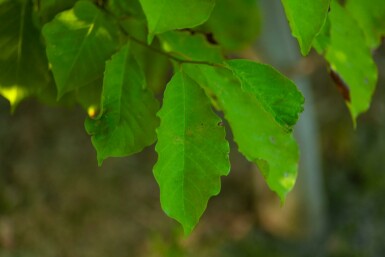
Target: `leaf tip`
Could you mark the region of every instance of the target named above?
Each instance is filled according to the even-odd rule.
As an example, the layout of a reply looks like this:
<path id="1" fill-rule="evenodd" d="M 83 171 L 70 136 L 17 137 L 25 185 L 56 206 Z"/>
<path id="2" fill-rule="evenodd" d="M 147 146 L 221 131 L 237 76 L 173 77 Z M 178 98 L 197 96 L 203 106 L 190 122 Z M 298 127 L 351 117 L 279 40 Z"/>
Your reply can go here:
<path id="1" fill-rule="evenodd" d="M 368 108 L 361 110 L 361 111 L 356 109 L 350 102 L 346 101 L 345 102 L 349 110 L 350 116 L 352 121 L 353 129 L 355 130 L 357 127 L 357 120 L 359 115 L 366 111 L 367 111 Z"/>
<path id="2" fill-rule="evenodd" d="M 184 223 L 186 224 L 181 223 L 181 224 L 183 228 L 185 238 L 186 237 L 190 235 L 192 234 L 190 233 L 192 233 L 194 229 L 196 224 L 194 225 L 188 224 Z"/>
<path id="3" fill-rule="evenodd" d="M 307 46 L 306 46 L 302 44 L 300 44 L 300 51 L 302 56 L 304 57 L 308 55 L 311 49 L 311 45 Z"/>
<path id="4" fill-rule="evenodd" d="M 6 99 L 7 99 L 10 105 L 10 111 L 13 115 L 17 107 L 22 100 L 28 96 L 28 92 L 25 90 L 17 86 L 12 86 L 14 87 L 6 88 L 0 88 L 0 95 L 1 95 Z"/>
<path id="5" fill-rule="evenodd" d="M 103 162 L 106 158 L 105 157 L 100 155 L 99 153 L 97 157 L 98 167 L 101 167 L 103 163 Z"/>
<path id="6" fill-rule="evenodd" d="M 358 129 L 357 128 L 357 119 L 359 114 L 352 112 L 354 111 L 350 109 L 351 118 L 353 127 L 354 130 Z"/>
<path id="7" fill-rule="evenodd" d="M 151 45 L 151 44 L 153 41 L 155 34 L 152 32 L 150 32 L 147 37 L 147 44 L 150 45 Z"/>
<path id="8" fill-rule="evenodd" d="M 60 91 L 60 88 L 58 88 L 57 97 L 56 95 L 56 100 L 58 103 L 63 96 L 64 96 L 65 92 L 64 93 L 61 89 Z"/>

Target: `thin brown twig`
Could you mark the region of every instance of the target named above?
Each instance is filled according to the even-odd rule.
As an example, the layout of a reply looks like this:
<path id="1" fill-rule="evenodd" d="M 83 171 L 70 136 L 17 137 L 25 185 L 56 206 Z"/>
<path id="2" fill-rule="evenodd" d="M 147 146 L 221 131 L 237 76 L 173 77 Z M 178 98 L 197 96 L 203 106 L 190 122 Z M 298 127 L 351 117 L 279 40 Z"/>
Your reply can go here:
<path id="1" fill-rule="evenodd" d="M 181 64 L 186 63 L 192 64 L 209 65 L 207 66 L 226 68 L 226 66 L 218 63 L 209 62 L 205 61 L 198 61 L 182 59 L 175 56 L 162 50 L 152 46 L 148 44 L 129 34 L 121 24 L 120 22 L 121 18 L 117 17 L 111 12 L 104 8 L 102 9 L 111 16 L 114 17 L 119 25 L 120 29 L 128 39 L 152 51 L 162 55 Z"/>
<path id="2" fill-rule="evenodd" d="M 153 47 L 142 41 L 132 36 L 127 33 L 124 34 L 132 41 L 136 43 L 149 49 L 150 50 L 167 57 L 179 63 L 185 63 L 194 64 L 207 65 L 217 67 L 224 67 L 223 65 L 215 63 L 205 61 L 201 61 L 187 60 L 179 58 L 173 55 L 163 51 L 160 49 Z"/>

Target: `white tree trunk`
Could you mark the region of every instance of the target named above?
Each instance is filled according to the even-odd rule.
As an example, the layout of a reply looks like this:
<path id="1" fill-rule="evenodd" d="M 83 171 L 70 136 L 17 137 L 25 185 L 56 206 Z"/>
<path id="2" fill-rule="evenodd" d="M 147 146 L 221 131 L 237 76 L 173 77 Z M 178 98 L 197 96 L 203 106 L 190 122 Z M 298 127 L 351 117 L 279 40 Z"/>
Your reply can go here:
<path id="1" fill-rule="evenodd" d="M 282 208 L 276 196 L 271 195 L 261 177 L 257 175 L 256 189 L 257 195 L 257 213 L 263 227 L 271 233 L 286 237 L 291 237 L 295 236 L 313 239 L 318 238 L 324 234 L 326 224 L 325 209 L 325 202 L 323 188 L 323 178 L 322 176 L 318 137 L 318 127 L 314 110 L 311 84 L 306 72 L 301 73 L 301 70 L 292 67 L 300 67 L 301 58 L 297 41 L 292 37 L 281 2 L 277 0 L 260 0 L 261 9 L 263 16 L 262 34 L 257 50 L 261 53 L 260 55 L 264 61 L 276 67 L 291 78 L 299 88 L 305 97 L 305 110 L 300 119 L 295 129 L 295 135 L 299 144 L 301 154 L 301 158 L 298 181 L 293 192 L 289 194 L 286 204 Z M 294 70 L 296 73 L 287 74 Z"/>

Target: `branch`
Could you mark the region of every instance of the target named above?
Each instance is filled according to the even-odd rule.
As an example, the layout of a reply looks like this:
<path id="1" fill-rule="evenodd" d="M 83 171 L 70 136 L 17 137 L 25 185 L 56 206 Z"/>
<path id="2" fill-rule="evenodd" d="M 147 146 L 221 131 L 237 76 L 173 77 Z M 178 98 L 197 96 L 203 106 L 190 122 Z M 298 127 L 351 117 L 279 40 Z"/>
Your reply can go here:
<path id="1" fill-rule="evenodd" d="M 117 22 L 120 28 L 120 29 L 127 38 L 136 43 L 152 51 L 162 55 L 181 64 L 185 63 L 194 64 L 206 65 L 214 67 L 228 68 L 226 66 L 221 64 L 204 61 L 200 61 L 188 60 L 182 59 L 175 56 L 160 49 L 153 47 L 129 34 L 125 29 L 120 22 L 123 19 L 120 17 L 116 17 L 116 15 L 102 6 L 101 6 L 104 11 L 114 18 Z"/>
<path id="2" fill-rule="evenodd" d="M 175 56 L 160 49 L 153 47 L 142 41 L 130 35 L 122 28 L 122 31 L 123 29 L 125 35 L 132 41 L 152 51 L 162 55 L 177 62 L 182 64 L 184 63 L 195 64 L 206 65 L 216 67 L 226 67 L 220 64 L 204 61 L 200 61 L 188 60 L 182 59 Z"/>

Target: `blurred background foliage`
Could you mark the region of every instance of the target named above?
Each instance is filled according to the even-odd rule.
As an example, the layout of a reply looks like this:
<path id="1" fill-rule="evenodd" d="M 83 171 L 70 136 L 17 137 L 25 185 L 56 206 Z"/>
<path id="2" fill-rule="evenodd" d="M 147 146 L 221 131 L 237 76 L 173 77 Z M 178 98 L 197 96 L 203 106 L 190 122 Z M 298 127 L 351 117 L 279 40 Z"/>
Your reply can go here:
<path id="1" fill-rule="evenodd" d="M 317 181 L 321 186 L 323 219 L 321 232 L 314 236 L 310 228 L 320 222 L 304 211 L 306 202 L 301 200 L 306 191 L 293 192 L 288 198 L 288 202 L 282 209 L 277 198 L 261 191 L 264 186 L 254 167 L 239 154 L 235 145 L 231 145 L 231 157 L 232 169 L 230 175 L 222 179 L 222 193 L 210 200 L 208 208 L 197 228 L 190 237 L 185 238 L 179 225 L 167 217 L 160 208 L 158 188 L 152 174 L 152 168 L 156 160 L 153 146 L 132 157 L 106 160 L 101 168 L 97 167 L 96 155 L 83 126 L 85 114 L 80 107 L 69 107 L 45 106 L 32 99 L 23 101 L 12 116 L 7 100 L 0 98 L 0 257 L 104 257 L 108 256 L 169 257 L 197 256 L 204 257 L 299 257 L 303 256 L 348 257 L 381 257 L 385 251 L 385 172 L 384 166 L 385 142 L 385 47 L 374 52 L 379 71 L 379 82 L 370 110 L 359 118 L 357 129 L 353 129 L 352 122 L 342 97 L 330 78 L 323 60 L 313 52 L 305 60 L 305 65 L 285 68 L 290 77 L 295 73 L 306 73 L 313 96 L 312 105 L 314 109 L 313 117 L 319 132 L 314 136 L 319 144 L 312 145 L 320 154 L 323 181 Z M 254 48 L 245 49 L 235 56 L 267 59 L 262 46 L 268 44 L 261 39 Z M 152 72 L 159 73 L 162 83 L 155 80 L 150 84 L 156 89 L 168 79 L 164 77 L 165 59 L 158 58 L 155 70 L 147 70 L 150 78 Z M 222 38 L 232 38 L 233 33 L 243 36 L 235 27 L 223 32 Z M 203 32 L 211 26 L 221 26 L 213 20 L 200 28 Z M 262 23 L 268 19 L 269 13 L 263 13 Z M 235 41 L 227 49 L 236 48 Z M 279 28 L 268 33 L 279 33 Z M 276 44 L 276 51 L 283 45 Z"/>

